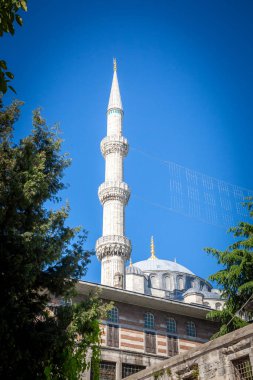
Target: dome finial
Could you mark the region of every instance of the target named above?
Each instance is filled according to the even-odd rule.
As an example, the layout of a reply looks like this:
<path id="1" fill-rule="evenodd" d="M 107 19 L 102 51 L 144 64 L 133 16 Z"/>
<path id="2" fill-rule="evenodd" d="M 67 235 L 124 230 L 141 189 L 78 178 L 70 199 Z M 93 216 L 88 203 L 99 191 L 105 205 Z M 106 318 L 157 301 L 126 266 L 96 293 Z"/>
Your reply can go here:
<path id="1" fill-rule="evenodd" d="M 117 71 L 117 62 L 115 57 L 113 60 L 113 70 L 116 71 Z"/>
<path id="2" fill-rule="evenodd" d="M 156 259 L 155 252 L 154 239 L 152 235 L 151 237 L 151 257 L 149 258 L 154 259 Z"/>
<path id="3" fill-rule="evenodd" d="M 133 267 L 132 260 L 131 256 L 130 259 L 130 261 L 129 266 L 132 267 Z"/>

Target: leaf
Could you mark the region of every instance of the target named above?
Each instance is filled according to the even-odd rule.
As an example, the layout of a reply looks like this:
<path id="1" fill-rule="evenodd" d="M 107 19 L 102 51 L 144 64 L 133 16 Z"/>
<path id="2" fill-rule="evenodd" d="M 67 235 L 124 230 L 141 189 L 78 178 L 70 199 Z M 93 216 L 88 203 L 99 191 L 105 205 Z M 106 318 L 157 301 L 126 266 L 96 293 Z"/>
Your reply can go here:
<path id="1" fill-rule="evenodd" d="M 27 2 L 25 0 L 21 0 L 20 2 L 21 6 L 24 11 L 27 11 Z"/>
<path id="2" fill-rule="evenodd" d="M 21 26 L 23 25 L 23 21 L 21 17 L 18 15 L 16 15 L 16 19 L 17 23 Z"/>
<path id="3" fill-rule="evenodd" d="M 6 61 L 2 60 L 0 60 L 0 66 L 2 69 L 7 70 L 7 68 Z"/>
<path id="4" fill-rule="evenodd" d="M 4 95 L 7 91 L 7 85 L 5 80 L 1 80 L 0 83 L 0 92 L 3 92 Z"/>
<path id="5" fill-rule="evenodd" d="M 5 72 L 5 74 L 9 77 L 7 78 L 13 79 L 14 78 L 14 74 L 13 74 L 10 72 Z"/>
<path id="6" fill-rule="evenodd" d="M 10 90 L 14 92 L 16 94 L 17 93 L 15 89 L 10 85 L 8 86 Z"/>

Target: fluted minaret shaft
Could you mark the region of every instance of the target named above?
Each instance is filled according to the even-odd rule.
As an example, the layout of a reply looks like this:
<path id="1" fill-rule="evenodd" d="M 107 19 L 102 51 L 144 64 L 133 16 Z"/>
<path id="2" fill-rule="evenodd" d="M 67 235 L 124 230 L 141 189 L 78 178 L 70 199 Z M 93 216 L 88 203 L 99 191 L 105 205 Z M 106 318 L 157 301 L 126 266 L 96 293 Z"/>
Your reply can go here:
<path id="1" fill-rule="evenodd" d="M 116 62 L 114 59 L 114 72 L 109 102 L 107 112 L 107 135 L 101 142 L 101 151 L 105 159 L 105 181 L 99 188 L 98 193 L 100 201 L 103 206 L 103 236 L 97 240 L 96 247 L 97 256 L 101 261 L 101 284 L 112 286 L 123 288 L 125 283 L 125 260 L 129 259 L 131 251 L 131 243 L 125 236 L 125 207 L 128 201 L 130 194 L 128 186 L 124 181 L 123 161 L 128 152 L 128 145 L 127 140 L 122 136 L 123 110 L 117 76 Z"/>

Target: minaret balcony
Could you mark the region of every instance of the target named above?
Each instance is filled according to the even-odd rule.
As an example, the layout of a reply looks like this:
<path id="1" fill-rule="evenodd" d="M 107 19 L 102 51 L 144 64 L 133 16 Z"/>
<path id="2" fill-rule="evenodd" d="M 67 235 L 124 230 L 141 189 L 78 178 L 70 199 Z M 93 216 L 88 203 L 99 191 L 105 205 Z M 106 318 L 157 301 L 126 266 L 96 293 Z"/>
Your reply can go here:
<path id="1" fill-rule="evenodd" d="M 99 260 L 106 256 L 119 256 L 123 258 L 124 260 L 128 260 L 130 257 L 131 252 L 132 248 L 131 245 L 131 241 L 124 236 L 116 235 L 108 235 L 102 237 L 97 240 L 96 245 L 96 254 Z"/>
<path id="2" fill-rule="evenodd" d="M 130 189 L 128 185 L 124 182 L 114 181 L 108 181 L 106 182 L 105 182 L 99 186 L 98 193 L 99 199 L 102 205 L 107 201 L 112 200 L 118 200 L 122 202 L 125 206 L 127 204 L 130 196 Z"/>
<path id="3" fill-rule="evenodd" d="M 104 157 L 109 154 L 112 153 L 119 152 L 124 158 L 127 154 L 129 148 L 128 143 L 126 138 L 122 136 L 113 135 L 111 136 L 107 136 L 101 141 L 100 148 L 101 146 L 101 151 Z"/>

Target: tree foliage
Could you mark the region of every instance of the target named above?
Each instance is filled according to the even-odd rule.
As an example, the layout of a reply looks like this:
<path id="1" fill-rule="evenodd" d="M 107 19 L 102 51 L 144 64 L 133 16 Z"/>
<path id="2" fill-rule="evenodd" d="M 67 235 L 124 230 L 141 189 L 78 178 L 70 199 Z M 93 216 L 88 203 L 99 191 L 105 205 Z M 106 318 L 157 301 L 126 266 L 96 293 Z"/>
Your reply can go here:
<path id="1" fill-rule="evenodd" d="M 22 18 L 19 13 L 20 10 L 27 11 L 27 0 L 1 0 L 0 5 L 0 38 L 5 34 L 3 33 L 8 33 L 14 36 L 15 30 L 15 26 L 16 22 L 19 26 L 22 26 L 23 22 Z M 14 88 L 8 83 L 15 77 L 8 69 L 7 64 L 5 60 L 0 60 L 0 92 L 6 93 L 8 88 L 15 92 Z"/>
<path id="2" fill-rule="evenodd" d="M 241 317 L 246 314 L 250 319 L 253 314 L 252 310 L 248 310 L 249 301 L 253 295 L 253 224 L 246 222 L 241 222 L 238 226 L 230 228 L 229 232 L 232 233 L 237 240 L 224 251 L 211 248 L 204 249 L 216 258 L 218 263 L 224 267 L 216 273 L 208 277 L 217 283 L 221 288 L 224 298 L 227 299 L 225 307 L 222 311 L 212 311 L 208 314 L 208 318 L 220 322 L 221 326 L 219 331 L 214 337 L 220 336 L 244 326 L 248 323 Z M 253 218 L 253 203 L 250 198 L 243 206 L 248 208 L 250 217 Z"/>
<path id="3" fill-rule="evenodd" d="M 64 188 L 63 177 L 64 169 L 70 165 L 69 157 L 61 153 L 61 140 L 56 127 L 49 128 L 38 109 L 33 113 L 33 132 L 18 143 L 14 142 L 13 129 L 20 113 L 21 102 L 17 101 L 5 109 L 0 104 L 0 290 L 0 377 L 6 379 L 65 379 L 76 380 L 87 365 L 87 352 L 90 350 L 94 363 L 98 362 L 99 329 L 98 322 L 105 310 L 98 297 L 94 296 L 77 305 L 72 305 L 67 301 L 73 296 L 76 281 L 86 273 L 91 253 L 83 248 L 87 233 L 79 227 L 73 229 L 65 224 L 70 210 L 68 205 L 56 209 L 56 203 L 60 201 L 59 192 Z M 52 301 L 52 296 L 61 303 L 52 311 L 49 306 Z M 48 207 L 49 202 L 53 208 Z"/>

